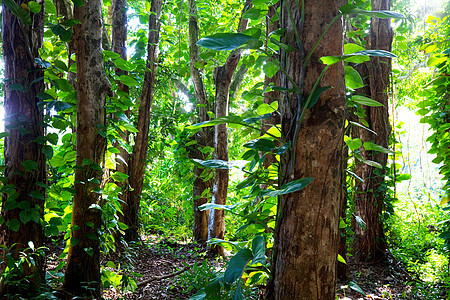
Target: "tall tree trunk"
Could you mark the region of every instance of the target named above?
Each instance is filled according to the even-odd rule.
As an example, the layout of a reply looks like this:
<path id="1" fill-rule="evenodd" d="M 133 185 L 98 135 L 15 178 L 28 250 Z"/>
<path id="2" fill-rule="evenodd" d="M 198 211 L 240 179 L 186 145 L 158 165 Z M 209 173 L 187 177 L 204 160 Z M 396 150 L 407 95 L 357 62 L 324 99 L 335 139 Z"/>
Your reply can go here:
<path id="1" fill-rule="evenodd" d="M 45 157 L 42 152 L 42 144 L 35 142 L 35 139 L 44 135 L 44 129 L 42 124 L 43 112 L 38 106 L 39 100 L 37 95 L 44 90 L 43 71 L 35 61 L 39 57 L 38 49 L 42 47 L 43 41 L 44 11 L 44 1 L 37 1 L 43 6 L 39 13 L 34 14 L 30 24 L 25 24 L 16 17 L 6 5 L 2 3 L 2 34 L 3 56 L 5 68 L 5 96 L 4 100 L 5 116 L 5 131 L 9 134 L 5 139 L 4 149 L 6 186 L 12 187 L 3 193 L 1 211 L 2 223 L 0 227 L 0 244 L 5 245 L 11 254 L 10 258 L 6 257 L 7 253 L 2 248 L 0 271 L 5 269 L 10 259 L 18 260 L 22 253 L 31 254 L 35 264 L 30 266 L 26 263 L 22 264 L 23 272 L 17 271 L 16 276 L 6 279 L 2 278 L 0 289 L 1 295 L 18 293 L 22 296 L 30 296 L 35 294 L 44 282 L 43 256 L 32 254 L 29 242 L 36 248 L 43 246 L 43 229 L 41 225 L 41 219 L 43 215 L 45 190 L 36 183 L 45 183 L 46 178 L 45 165 Z M 20 0 L 16 2 L 18 6 L 26 2 Z M 17 280 L 21 280 L 17 286 L 13 284 Z M 15 274 L 15 269 L 10 271 Z"/>
<path id="2" fill-rule="evenodd" d="M 89 295 L 99 299 L 101 293 L 99 231 L 101 224 L 101 211 L 98 205 L 100 198 L 98 191 L 102 177 L 102 166 L 106 149 L 105 107 L 106 97 L 110 89 L 110 85 L 105 72 L 102 53 L 102 1 L 98 0 L 85 1 L 83 6 L 74 6 L 74 17 L 79 20 L 80 24 L 74 26 L 74 32 L 73 39 L 76 51 L 77 77 L 77 153 L 75 175 L 75 187 L 76 193 L 73 200 L 71 235 L 66 271 L 64 281 L 64 289 L 76 295 Z"/>
<path id="3" fill-rule="evenodd" d="M 111 12 L 112 36 L 111 41 L 112 47 L 112 51 L 120 55 L 120 58 L 127 60 L 127 17 L 126 13 L 127 7 L 127 0 L 112 0 Z M 120 151 L 116 156 L 116 171 L 128 175 L 129 170 L 128 166 L 129 162 L 129 154 L 125 148 L 121 146 L 119 142 L 116 142 L 114 146 Z M 122 188 L 122 194 L 119 196 L 122 201 L 122 210 L 123 214 L 119 214 L 119 219 L 122 223 L 127 224 L 128 215 L 126 212 L 127 208 L 128 184 L 128 180 L 124 182 L 117 182 L 116 184 Z M 129 87 L 118 80 L 116 82 L 118 89 L 126 94 L 129 94 Z M 123 133 L 119 133 L 124 143 L 129 143 L 129 132 L 125 130 Z M 127 75 L 127 72 L 115 67 L 115 71 L 116 75 Z M 129 117 L 129 110 L 123 111 L 118 109 L 119 111 L 124 113 Z"/>
<path id="4" fill-rule="evenodd" d="M 279 176 L 280 186 L 298 178 L 314 177 L 312 183 L 300 191 L 279 197 L 274 249 L 272 264 L 272 277 L 268 284 L 267 299 L 312 299 L 330 300 L 335 298 L 336 261 L 339 239 L 338 229 L 342 182 L 342 151 L 346 104 L 343 63 L 338 63 L 330 67 L 320 82 L 320 86 L 329 86 L 333 87 L 323 93 L 317 103 L 312 108 L 307 110 L 299 129 L 294 131 L 291 124 L 298 124 L 299 104 L 310 94 L 324 67 L 319 61 L 320 57 L 326 55 L 342 55 L 343 43 L 343 34 L 342 23 L 339 19 L 330 29 L 313 54 L 309 62 L 303 67 L 304 54 L 309 52 L 330 23 L 339 12 L 339 8 L 345 1 L 322 0 L 304 1 L 304 22 L 301 22 L 301 11 L 296 0 L 281 0 L 280 5 L 280 15 L 281 28 L 286 30 L 282 42 L 298 50 L 288 53 L 281 51 L 281 63 L 292 80 L 299 85 L 301 93 L 288 93 L 281 99 L 282 131 L 292 144 L 292 151 L 287 151 L 281 158 Z M 283 87 L 293 89 L 292 82 L 284 76 L 281 80 Z M 293 25 L 297 27 L 301 41 L 297 41 Z M 304 49 L 299 49 L 300 44 Z"/>
<path id="5" fill-rule="evenodd" d="M 198 123 L 210 120 L 207 112 L 211 106 L 208 102 L 202 76 L 199 70 L 195 67 L 195 63 L 199 60 L 199 54 L 200 50 L 197 44 L 198 38 L 197 6 L 195 0 L 189 0 L 189 36 L 190 66 L 191 76 L 195 92 L 195 96 L 197 101 L 198 113 Z M 207 203 L 210 197 L 214 179 L 207 175 L 212 171 L 196 166 L 194 168 L 195 179 L 193 185 L 193 200 L 194 216 L 193 235 L 195 240 L 202 244 L 206 243 L 208 236 L 208 211 L 200 211 L 199 206 Z M 197 142 L 190 154 L 191 158 L 204 160 L 207 156 L 199 150 L 207 146 L 213 147 L 213 130 L 209 127 L 205 127 L 196 133 L 194 138 Z"/>
<path id="6" fill-rule="evenodd" d="M 160 24 L 159 20 L 162 8 L 162 0 L 152 0 L 149 18 L 149 33 L 147 49 L 148 53 L 146 66 L 148 70 L 145 74 L 138 115 L 138 123 L 137 127 L 138 131 L 135 137 L 135 143 L 131 159 L 129 163 L 129 179 L 130 189 L 126 198 L 127 202 L 125 207 L 123 207 L 123 212 L 126 217 L 126 224 L 129 228 L 126 230 L 125 239 L 129 241 L 138 239 L 140 201 L 142 192 L 147 155 L 148 141 L 151 107 L 153 98 L 155 83 L 158 61 Z"/>
<path id="7" fill-rule="evenodd" d="M 360 261 L 376 261 L 383 258 L 387 247 L 381 217 L 384 205 L 385 191 L 383 190 L 385 170 L 362 164 L 356 170 L 357 175 L 365 180 L 356 186 L 355 205 L 355 214 L 363 219 L 366 224 L 366 229 L 356 226 L 356 242 L 355 251 Z M 384 105 L 379 107 L 366 107 L 366 120 L 370 128 L 377 133 L 376 135 L 364 130 L 358 129 L 361 141 L 366 142 L 371 141 L 388 149 L 390 129 L 388 117 L 388 97 L 389 79 L 391 68 L 391 59 L 374 57 L 366 64 L 369 81 L 369 97 Z M 393 34 L 389 19 L 381 19 L 373 18 L 371 21 L 370 44 L 371 49 L 391 51 Z M 375 161 L 386 167 L 388 155 L 384 153 L 372 151 L 362 151 L 363 158 Z M 372 10 L 390 10 L 391 0 L 372 0 Z"/>
<path id="8" fill-rule="evenodd" d="M 229 96 L 230 90 L 229 90 L 233 75 L 239 62 L 241 55 L 241 50 L 235 50 L 229 55 L 225 64 L 214 69 L 214 79 L 216 92 L 215 99 L 215 117 L 218 118 L 228 115 Z M 226 204 L 229 176 L 229 169 L 216 169 L 215 174 L 215 179 L 213 188 L 212 203 L 222 205 Z M 226 124 L 215 125 L 214 133 L 215 159 L 228 161 L 228 133 Z M 214 238 L 223 239 L 225 231 L 225 214 L 223 209 L 218 210 L 212 209 L 209 213 L 209 218 L 208 239 Z M 213 254 L 223 255 L 223 247 L 219 245 L 213 245 L 210 250 Z M 244 31 L 247 27 L 248 20 L 241 18 L 238 27 L 238 32 Z M 246 1 L 243 8 L 242 15 L 251 5 L 251 1 Z"/>

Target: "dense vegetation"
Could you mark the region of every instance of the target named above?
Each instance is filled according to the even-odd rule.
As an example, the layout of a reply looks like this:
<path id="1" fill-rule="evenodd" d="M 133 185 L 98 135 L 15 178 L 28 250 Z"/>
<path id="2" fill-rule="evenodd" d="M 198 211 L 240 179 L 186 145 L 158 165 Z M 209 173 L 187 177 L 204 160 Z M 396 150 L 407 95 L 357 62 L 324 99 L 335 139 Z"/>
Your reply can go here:
<path id="1" fill-rule="evenodd" d="M 261 0 L 231 1 L 48 0 L 42 1 L 2 0 L 2 24 L 4 132 L 0 133 L 2 198 L 0 226 L 2 299 L 99 299 L 116 290 L 115 298 L 126 298 L 144 286 L 168 278 L 175 278 L 169 286 L 178 293 L 160 295 L 156 299 L 334 299 L 358 293 L 369 297 L 371 285 L 384 287 L 381 297 L 399 299 L 450 299 L 450 110 L 449 85 L 450 63 L 450 3 L 377 0 Z M 404 273 L 395 289 L 364 275 L 374 266 Z M 167 274 L 143 279 L 148 252 L 162 260 L 182 260 L 175 270 L 168 270 L 164 262 L 156 265 Z"/>

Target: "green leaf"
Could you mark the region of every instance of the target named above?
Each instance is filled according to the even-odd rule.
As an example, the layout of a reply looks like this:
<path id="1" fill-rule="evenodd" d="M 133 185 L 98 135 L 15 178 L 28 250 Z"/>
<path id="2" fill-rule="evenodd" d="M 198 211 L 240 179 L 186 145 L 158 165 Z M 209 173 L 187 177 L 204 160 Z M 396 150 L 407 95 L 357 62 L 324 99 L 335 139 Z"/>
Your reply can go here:
<path id="1" fill-rule="evenodd" d="M 39 169 L 38 168 L 38 163 L 34 161 L 30 160 L 26 160 L 22 162 L 21 163 L 21 164 L 25 169 L 28 172 Z"/>
<path id="2" fill-rule="evenodd" d="M 133 71 L 134 67 L 131 63 L 127 61 L 122 58 L 118 58 L 114 61 L 114 65 L 118 68 L 128 72 Z"/>
<path id="3" fill-rule="evenodd" d="M 354 68 L 350 66 L 346 66 L 345 69 L 345 83 L 348 88 L 355 90 L 359 88 L 364 87 L 364 84 L 362 79 L 360 75 Z"/>
<path id="4" fill-rule="evenodd" d="M 267 264 L 266 263 L 265 251 L 266 251 L 265 245 L 265 241 L 264 237 L 259 235 L 254 238 L 252 242 L 252 248 L 253 258 L 251 264 L 261 263 L 263 265 Z"/>
<path id="5" fill-rule="evenodd" d="M 41 200 L 45 200 L 45 199 L 42 193 L 37 191 L 32 191 L 28 194 L 33 198 L 39 199 Z"/>
<path id="6" fill-rule="evenodd" d="M 346 143 L 351 151 L 353 151 L 360 148 L 362 145 L 362 143 L 361 139 L 357 138 L 346 141 Z"/>
<path id="7" fill-rule="evenodd" d="M 67 72 L 68 71 L 68 67 L 67 67 L 66 63 L 63 62 L 63 61 L 56 59 L 55 61 L 54 59 L 53 66 L 59 69 Z"/>
<path id="8" fill-rule="evenodd" d="M 243 274 L 244 270 L 246 266 L 253 257 L 252 251 L 250 249 L 244 248 L 239 251 L 236 255 L 231 258 L 228 266 L 224 274 L 224 282 L 226 283 L 230 283 L 230 284 L 241 278 Z"/>
<path id="9" fill-rule="evenodd" d="M 221 117 L 211 120 L 191 125 L 186 127 L 186 129 L 191 129 L 189 130 L 196 129 L 200 129 L 198 128 L 213 126 L 227 123 L 242 124 L 243 122 L 243 118 L 238 116 L 224 116 L 226 117 Z"/>
<path id="10" fill-rule="evenodd" d="M 365 49 L 365 48 L 359 45 L 352 43 L 348 43 L 344 45 L 344 55 L 351 54 L 357 52 L 366 50 Z"/>
<path id="11" fill-rule="evenodd" d="M 66 42 L 70 41 L 72 34 L 71 30 L 66 29 L 62 26 L 60 24 L 56 24 L 51 26 L 50 27 L 53 33 L 59 37 L 62 41 Z"/>
<path id="12" fill-rule="evenodd" d="M 314 179 L 315 178 L 309 177 L 305 178 L 304 178 L 292 181 L 284 185 L 278 190 L 262 190 L 261 193 L 263 196 L 272 197 L 277 197 L 277 196 L 286 194 L 298 191 L 304 188 L 311 183 Z"/>
<path id="13" fill-rule="evenodd" d="M 42 145 L 42 150 L 41 150 L 44 155 L 45 155 L 47 159 L 51 159 L 53 156 L 53 149 L 52 147 L 48 145 L 44 145 L 43 147 Z"/>
<path id="14" fill-rule="evenodd" d="M 380 145 L 378 145 L 374 143 L 370 142 L 364 142 L 364 146 L 365 150 L 370 151 L 375 151 L 390 154 L 394 153 L 394 152 Z"/>
<path id="15" fill-rule="evenodd" d="M 19 230 L 20 226 L 20 221 L 16 219 L 12 219 L 12 220 L 6 222 L 7 227 L 11 230 L 15 232 L 17 232 Z"/>
<path id="16" fill-rule="evenodd" d="M 72 2 L 73 2 L 75 6 L 79 7 L 84 6 L 84 0 L 72 0 Z"/>
<path id="17" fill-rule="evenodd" d="M 9 137 L 11 135 L 7 132 L 1 132 L 0 135 L 0 139 L 5 137 Z"/>
<path id="18" fill-rule="evenodd" d="M 47 14 L 51 14 L 56 15 L 57 13 L 56 8 L 52 0 L 45 0 L 45 13 Z"/>
<path id="19" fill-rule="evenodd" d="M 112 59 L 116 59 L 120 57 L 120 54 L 110 51 L 106 50 L 103 50 L 103 54 L 107 57 Z"/>
<path id="20" fill-rule="evenodd" d="M 29 1 L 27 5 L 28 5 L 28 7 L 32 13 L 39 13 L 41 10 L 42 6 L 38 3 L 34 1 Z"/>
<path id="21" fill-rule="evenodd" d="M 266 103 L 262 103 L 262 104 L 258 106 L 257 110 L 257 114 L 260 115 L 270 114 L 278 109 L 278 101 L 275 101 L 270 104 L 270 105 Z"/>
<path id="22" fill-rule="evenodd" d="M 279 67 L 275 62 L 271 61 L 267 61 L 263 66 L 263 70 L 267 77 L 271 78 L 278 72 L 279 68 Z"/>
<path id="23" fill-rule="evenodd" d="M 243 20 L 244 19 L 257 20 L 261 19 L 266 16 L 266 15 L 268 11 L 267 9 L 259 9 L 255 7 L 253 7 L 249 9 L 242 15 Z"/>
<path id="24" fill-rule="evenodd" d="M 116 171 L 111 177 L 114 181 L 119 182 L 123 182 L 127 179 L 128 179 L 129 176 L 128 175 L 118 171 Z"/>
<path id="25" fill-rule="evenodd" d="M 352 4 L 348 4 L 343 6 L 339 9 L 341 13 L 341 14 L 346 15 L 353 14 L 366 15 L 372 17 L 385 18 L 389 18 L 404 19 L 405 17 L 403 14 L 395 12 L 389 11 L 369 11 L 362 9 L 356 7 L 356 6 Z"/>
<path id="26" fill-rule="evenodd" d="M 377 133 L 369 128 L 363 125 L 356 122 L 350 121 L 348 122 L 351 124 L 367 130 L 372 133 L 376 135 L 377 135 Z"/>
<path id="27" fill-rule="evenodd" d="M 121 75 L 119 78 L 119 79 L 121 83 L 130 87 L 138 86 L 139 84 L 135 79 L 130 76 L 126 75 Z"/>
<path id="28" fill-rule="evenodd" d="M 332 87 L 330 86 L 327 86 L 323 87 L 319 87 L 315 89 L 310 101 L 308 108 L 312 108 L 318 101 L 320 97 L 321 94 L 328 89 Z"/>
<path id="29" fill-rule="evenodd" d="M 201 38 L 197 43 L 198 45 L 209 49 L 218 50 L 235 50 L 248 41 L 254 37 L 246 35 L 239 33 L 218 33 L 212 35 Z"/>
<path id="30" fill-rule="evenodd" d="M 344 258 L 339 254 L 338 253 L 337 260 L 342 263 L 347 264 Z"/>
<path id="31" fill-rule="evenodd" d="M 20 19 L 21 22 L 28 25 L 31 25 L 32 21 L 30 15 L 26 9 L 19 5 L 13 0 L 2 0 L 3 4 L 8 7 L 15 16 Z"/>
<path id="32" fill-rule="evenodd" d="M 338 56 L 325 56 L 320 58 L 320 61 L 324 64 L 328 65 L 332 65 L 343 60 L 353 62 L 367 61 L 367 59 L 362 58 L 365 56 L 381 57 L 388 58 L 393 58 L 398 57 L 390 52 L 382 50 L 363 50 L 365 51 L 360 51 L 349 54 Z M 355 57 L 357 60 L 355 61 Z"/>
<path id="33" fill-rule="evenodd" d="M 355 102 L 363 105 L 376 107 L 379 106 L 383 106 L 383 104 L 382 104 L 377 101 L 371 99 L 367 97 L 360 95 L 356 95 L 352 96 L 351 100 Z"/>
<path id="34" fill-rule="evenodd" d="M 268 139 L 262 138 L 260 139 L 256 139 L 246 143 L 245 145 L 244 143 L 244 147 L 252 149 L 259 150 L 257 151 L 269 152 L 275 149 L 276 147 L 274 141 Z"/>

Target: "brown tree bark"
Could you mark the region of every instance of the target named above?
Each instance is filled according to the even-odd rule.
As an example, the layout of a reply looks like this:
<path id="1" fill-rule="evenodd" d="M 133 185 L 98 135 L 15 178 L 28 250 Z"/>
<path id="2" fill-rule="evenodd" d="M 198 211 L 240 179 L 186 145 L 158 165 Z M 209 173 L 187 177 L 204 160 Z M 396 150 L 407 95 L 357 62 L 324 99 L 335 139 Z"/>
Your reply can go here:
<path id="1" fill-rule="evenodd" d="M 383 258 L 387 248 L 381 216 L 384 206 L 385 193 L 383 189 L 385 170 L 375 168 L 366 164 L 360 163 L 356 168 L 356 174 L 362 178 L 364 182 L 359 182 L 355 187 L 355 214 L 363 219 L 366 224 L 365 230 L 359 226 L 355 226 L 356 240 L 355 251 L 359 261 L 377 261 Z M 377 133 L 376 135 L 364 129 L 355 129 L 356 135 L 364 142 L 370 141 L 383 147 L 388 148 L 390 129 L 388 114 L 388 97 L 389 79 L 391 68 L 391 59 L 372 57 L 370 61 L 365 64 L 368 84 L 365 90 L 369 97 L 384 105 L 379 107 L 364 107 L 366 111 L 366 120 L 370 128 Z M 383 19 L 373 18 L 371 22 L 370 41 L 370 49 L 391 51 L 392 46 L 393 31 L 390 24 L 390 19 Z M 361 150 L 362 159 L 369 159 L 379 163 L 386 168 L 388 155 L 385 153 Z M 391 0 L 372 0 L 372 10 L 390 10 Z"/>
<path id="2" fill-rule="evenodd" d="M 127 0 L 113 0 L 111 8 L 111 18 L 112 30 L 111 39 L 112 51 L 120 55 L 120 58 L 127 60 L 127 17 L 126 13 L 127 7 Z M 128 166 L 129 162 L 129 154 L 125 148 L 121 147 L 119 142 L 117 142 L 113 145 L 120 151 L 116 156 L 116 171 L 120 172 L 129 175 L 129 170 Z M 128 185 L 128 179 L 124 182 L 117 182 L 116 184 L 122 188 L 122 192 L 119 197 L 122 201 L 122 212 L 126 211 L 127 207 Z M 118 81 L 116 82 L 118 90 L 122 91 L 127 94 L 129 94 L 129 87 Z M 129 143 L 129 131 L 124 131 L 123 133 L 119 133 L 124 143 Z M 122 223 L 127 224 L 127 217 L 124 212 L 123 214 L 119 214 L 119 219 Z M 127 75 L 127 72 L 115 67 L 115 73 L 118 75 Z M 129 116 L 129 110 L 122 112 Z"/>
<path id="3" fill-rule="evenodd" d="M 11 186 L 10 190 L 5 190 L 2 196 L 0 235 L 0 243 L 8 248 L 13 260 L 18 260 L 22 251 L 34 259 L 35 264 L 30 266 L 26 263 L 22 265 L 23 272 L 17 272 L 17 277 L 9 278 L 9 282 L 5 282 L 3 277 L 0 286 L 0 294 L 4 295 L 9 293 L 29 297 L 36 294 L 44 281 L 44 256 L 32 254 L 28 243 L 31 242 L 37 248 L 43 245 L 43 229 L 40 222 L 43 215 L 45 190 L 36 183 L 46 183 L 45 158 L 42 152 L 42 144 L 35 142 L 36 138 L 44 136 L 44 129 L 42 124 L 43 116 L 42 108 L 38 107 L 39 100 L 37 95 L 44 90 L 43 74 L 43 69 L 35 62 L 35 58 L 39 58 L 38 49 L 42 47 L 43 41 L 44 11 L 44 1 L 38 1 L 42 6 L 41 12 L 34 14 L 30 24 L 25 24 L 16 17 L 6 5 L 2 3 L 2 38 L 5 84 L 5 96 L 4 100 L 5 116 L 5 131 L 9 134 L 5 139 L 4 149 L 6 186 Z M 0 271 L 5 270 L 8 259 L 6 251 L 2 248 Z M 16 2 L 19 6 L 25 2 L 20 0 Z M 16 280 L 21 280 L 18 285 L 12 284 Z"/>
<path id="4" fill-rule="evenodd" d="M 77 153 L 74 185 L 76 192 L 73 201 L 71 235 L 66 271 L 64 281 L 64 289 L 73 294 L 81 296 L 88 295 L 99 299 L 101 292 L 100 263 L 100 245 L 98 233 L 101 225 L 101 211 L 98 205 L 100 198 L 99 189 L 103 174 L 101 166 L 103 162 L 106 149 L 105 107 L 106 97 L 110 89 L 110 85 L 105 72 L 102 54 L 102 2 L 98 0 L 85 1 L 83 6 L 74 6 L 74 17 L 79 20 L 80 24 L 75 25 L 73 39 L 76 51 L 77 77 Z"/>
<path id="5" fill-rule="evenodd" d="M 155 84 L 158 61 L 160 24 L 159 20 L 162 8 L 162 0 L 152 0 L 149 18 L 149 33 L 147 49 L 148 53 L 146 66 L 149 71 L 145 71 L 144 82 L 140 102 L 138 116 L 138 123 L 137 127 L 138 131 L 135 137 L 135 143 L 129 165 L 129 180 L 130 188 L 127 192 L 126 203 L 123 208 L 126 224 L 129 228 L 125 232 L 125 239 L 128 241 L 138 239 L 139 220 L 138 219 L 140 207 L 140 203 L 147 157 L 148 139 L 151 109 Z"/>
<path id="6" fill-rule="evenodd" d="M 215 118 L 227 116 L 228 112 L 230 85 L 235 71 L 241 56 L 241 50 L 235 50 L 229 55 L 225 64 L 214 69 L 214 79 L 216 92 L 215 97 Z M 222 205 L 226 204 L 229 176 L 229 169 L 216 169 L 211 203 Z M 214 132 L 215 159 L 228 161 L 228 133 L 226 124 L 215 125 Z M 212 209 L 209 213 L 209 218 L 208 239 L 214 238 L 223 239 L 225 231 L 225 214 L 223 209 Z M 224 255 L 223 247 L 219 245 L 213 245 L 210 250 L 213 254 Z M 238 27 L 238 32 L 244 31 L 247 27 L 248 20 L 241 18 Z M 246 1 L 242 13 L 251 7 L 251 1 Z"/>
<path id="7" fill-rule="evenodd" d="M 191 77 L 195 91 L 195 95 L 197 102 L 198 116 L 197 123 L 208 121 L 209 117 L 206 111 L 210 110 L 212 105 L 208 102 L 201 72 L 195 67 L 195 63 L 199 61 L 199 56 L 200 50 L 197 44 L 198 38 L 197 6 L 195 0 L 189 0 L 189 39 L 190 65 Z M 207 175 L 212 171 L 196 166 L 194 168 L 195 179 L 193 185 L 193 200 L 194 216 L 193 235 L 195 240 L 201 244 L 205 244 L 208 238 L 208 211 L 200 211 L 199 207 L 209 201 L 211 195 L 214 179 Z M 207 156 L 199 150 L 207 146 L 213 147 L 213 130 L 209 127 L 205 127 L 196 133 L 194 137 L 197 143 L 190 152 L 190 158 L 205 160 Z"/>
<path id="8" fill-rule="evenodd" d="M 339 8 L 345 1 L 320 0 L 304 2 L 304 22 L 301 22 L 301 10 L 296 0 L 281 0 L 280 5 L 280 27 L 286 30 L 282 42 L 297 49 L 289 53 L 281 52 L 281 63 L 289 77 L 298 85 L 301 93 L 288 93 L 281 99 L 282 129 L 284 134 L 292 144 L 292 150 L 285 153 L 281 158 L 279 176 L 280 186 L 298 178 L 314 177 L 312 183 L 300 191 L 279 197 L 274 249 L 272 264 L 272 277 L 268 284 L 267 299 L 313 299 L 330 300 L 335 298 L 336 262 L 339 238 L 338 229 L 342 182 L 342 152 L 346 104 L 343 63 L 338 63 L 330 67 L 320 82 L 320 86 L 329 86 L 333 87 L 323 93 L 317 103 L 312 108 L 308 109 L 298 131 L 293 128 L 299 121 L 299 107 L 310 93 L 325 66 L 318 62 L 320 57 L 326 55 L 341 55 L 343 51 L 343 37 L 342 20 L 337 20 L 327 33 L 305 66 L 303 64 L 304 57 L 312 48 L 326 28 L 339 13 Z M 292 82 L 284 76 L 280 79 L 284 87 L 293 89 Z M 299 34 L 300 41 L 297 41 L 294 26 Z"/>

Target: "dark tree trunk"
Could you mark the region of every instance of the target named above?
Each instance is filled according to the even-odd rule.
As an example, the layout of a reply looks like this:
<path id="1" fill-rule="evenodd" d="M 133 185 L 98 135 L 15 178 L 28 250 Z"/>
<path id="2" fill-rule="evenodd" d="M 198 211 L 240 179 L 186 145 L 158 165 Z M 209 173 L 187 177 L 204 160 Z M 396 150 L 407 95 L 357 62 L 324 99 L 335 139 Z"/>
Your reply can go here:
<path id="1" fill-rule="evenodd" d="M 339 13 L 339 8 L 345 1 L 320 0 L 304 2 L 304 23 L 301 22 L 301 11 L 296 0 L 281 0 L 280 5 L 280 18 L 281 28 L 286 29 L 282 42 L 298 50 L 288 53 L 281 51 L 281 63 L 292 80 L 299 85 L 300 93 L 288 93 L 281 99 L 282 131 L 292 144 L 292 151 L 288 151 L 281 157 L 279 177 L 280 186 L 298 178 L 314 177 L 312 183 L 300 191 L 279 197 L 274 249 L 272 264 L 272 277 L 268 284 L 267 299 L 313 299 L 330 300 L 335 299 L 336 261 L 338 252 L 339 234 L 338 230 L 342 183 L 342 152 L 346 104 L 343 63 L 338 63 L 329 68 L 320 82 L 320 86 L 329 86 L 333 87 L 323 93 L 315 106 L 307 110 L 300 128 L 296 131 L 291 127 L 298 123 L 299 102 L 310 94 L 324 67 L 319 61 L 320 57 L 326 55 L 341 55 L 343 50 L 343 36 L 342 21 L 338 20 L 330 29 L 313 54 L 309 62 L 303 67 L 304 57 L 312 48 L 326 28 Z M 292 82 L 283 76 L 280 81 L 285 88 L 292 89 Z M 293 25 L 297 28 L 302 43 L 297 42 Z M 301 44 L 303 49 L 298 49 Z"/>
<path id="2" fill-rule="evenodd" d="M 81 22 L 74 27 L 73 39 L 76 51 L 77 77 L 77 154 L 75 174 L 75 188 L 76 192 L 73 201 L 71 232 L 71 237 L 64 283 L 64 289 L 73 294 L 81 296 L 89 295 L 95 298 L 99 298 L 101 293 L 100 262 L 100 245 L 98 233 L 101 225 L 101 211 L 99 207 L 100 195 L 98 191 L 102 177 L 102 166 L 106 149 L 105 129 L 105 107 L 106 97 L 110 87 L 104 68 L 101 43 L 102 39 L 102 2 L 98 0 L 84 1 L 84 6 L 74 7 L 74 16 Z M 99 131 L 105 131 L 101 135 Z"/>
<path id="3" fill-rule="evenodd" d="M 31 24 L 24 24 L 16 18 L 8 7 L 3 2 L 2 9 L 2 34 L 3 56 L 5 68 L 5 96 L 4 100 L 5 116 L 5 131 L 9 134 L 5 139 L 4 149 L 6 186 L 11 185 L 11 188 L 3 193 L 1 211 L 2 223 L 0 227 L 0 244 L 5 245 L 12 255 L 10 259 L 18 260 L 21 251 L 31 255 L 29 241 L 37 248 L 43 246 L 43 229 L 41 225 L 41 219 L 43 215 L 45 190 L 36 183 L 45 183 L 46 178 L 45 165 L 45 157 L 42 152 L 42 144 L 35 142 L 36 138 L 44 136 L 43 119 L 43 111 L 38 106 L 39 100 L 37 96 L 44 88 L 43 71 L 35 62 L 35 58 L 39 58 L 38 49 L 42 47 L 43 41 L 44 11 L 44 1 L 38 1 L 42 6 L 42 11 L 33 15 Z M 15 293 L 25 297 L 35 295 L 38 290 L 44 282 L 44 256 L 31 254 L 36 264 L 30 266 L 26 263 L 22 265 L 23 272 L 17 272 L 17 276 L 6 281 L 3 277 L 0 288 L 0 294 Z M 5 270 L 7 261 L 6 252 L 2 248 L 0 271 Z M 12 284 L 16 280 L 21 280 L 19 285 Z M 19 6 L 25 2 L 20 0 L 16 2 Z M 13 87 L 19 85 L 19 89 Z"/>
<path id="4" fill-rule="evenodd" d="M 356 226 L 356 241 L 355 250 L 359 261 L 377 261 L 383 258 L 387 247 L 381 218 L 384 206 L 385 192 L 383 188 L 385 171 L 365 164 L 359 164 L 355 173 L 365 181 L 356 185 L 355 204 L 355 214 L 363 219 L 366 224 L 366 229 Z M 373 134 L 366 130 L 358 129 L 359 137 L 363 142 L 372 142 L 388 149 L 390 129 L 388 117 L 388 97 L 389 79 L 391 68 L 391 59 L 374 57 L 366 63 L 367 69 L 368 87 L 366 87 L 369 97 L 384 105 L 379 107 L 366 107 L 366 120 L 370 128 L 378 134 Z M 390 19 L 379 19 L 373 18 L 371 22 L 370 43 L 370 49 L 391 51 L 393 32 L 390 23 Z M 388 155 L 384 153 L 372 151 L 362 151 L 363 158 L 372 160 L 386 167 Z M 390 10 L 391 0 L 372 0 L 372 10 Z"/>
<path id="5" fill-rule="evenodd" d="M 123 208 L 123 212 L 125 216 L 125 223 L 128 227 L 124 238 L 128 241 L 138 239 L 139 221 L 138 219 L 139 215 L 141 195 L 143 187 L 144 175 L 146 165 L 148 142 L 148 137 L 151 111 L 158 61 L 160 24 L 159 20 L 162 8 L 162 0 L 152 0 L 149 18 L 149 33 L 147 49 L 148 53 L 147 60 L 147 66 L 148 70 L 145 74 L 138 115 L 138 123 L 137 128 L 138 132 L 135 137 L 135 143 L 129 165 L 129 179 L 130 189 L 126 198 L 127 202 Z"/>
<path id="6" fill-rule="evenodd" d="M 195 0 L 189 0 L 189 38 L 190 60 L 190 67 L 191 75 L 198 107 L 198 123 L 209 120 L 207 113 L 211 106 L 208 102 L 207 97 L 201 73 L 194 65 L 199 59 L 199 54 L 200 50 L 197 44 L 198 38 L 197 6 Z M 209 175 L 212 171 L 196 166 L 194 168 L 195 179 L 193 185 L 193 201 L 194 217 L 193 234 L 196 241 L 201 244 L 205 244 L 208 237 L 208 211 L 200 211 L 199 207 L 209 201 L 211 194 L 214 179 Z M 205 127 L 195 134 L 195 139 L 197 143 L 190 152 L 190 158 L 205 160 L 207 156 L 199 150 L 205 146 L 213 147 L 213 130 L 209 127 Z"/>

